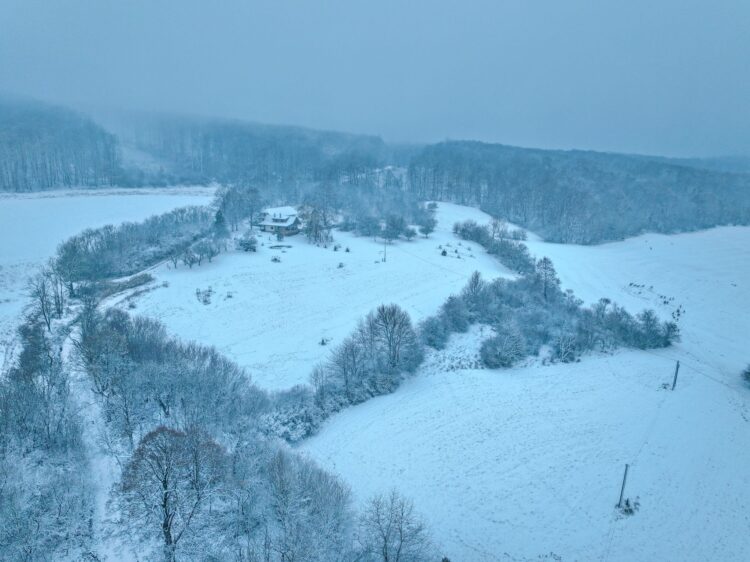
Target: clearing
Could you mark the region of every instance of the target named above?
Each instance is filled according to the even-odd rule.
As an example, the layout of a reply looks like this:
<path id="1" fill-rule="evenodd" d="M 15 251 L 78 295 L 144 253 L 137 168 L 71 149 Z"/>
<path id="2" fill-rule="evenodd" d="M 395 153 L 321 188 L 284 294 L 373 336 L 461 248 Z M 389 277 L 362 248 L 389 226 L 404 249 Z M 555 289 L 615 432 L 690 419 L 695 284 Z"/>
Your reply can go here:
<path id="1" fill-rule="evenodd" d="M 199 267 L 188 268 L 181 263 L 176 270 L 166 263 L 150 271 L 157 279 L 157 289 L 142 295 L 135 301 L 135 313 L 157 318 L 165 324 L 169 332 L 185 339 L 213 345 L 249 371 L 254 381 L 262 387 L 273 390 L 285 389 L 307 381 L 314 365 L 326 357 L 330 349 L 351 333 L 359 319 L 381 303 L 397 303 L 410 313 L 414 322 L 435 313 L 448 296 L 460 290 L 475 269 L 490 278 L 509 273 L 477 244 L 458 240 L 452 233 L 452 225 L 459 220 L 483 218 L 484 214 L 475 209 L 442 203 L 438 206 L 436 231 L 427 238 L 419 237 L 410 242 L 398 241 L 386 247 L 386 261 L 382 262 L 384 246 L 382 242 L 334 230 L 334 243 L 325 248 L 310 244 L 302 234 L 285 238 L 281 243 L 268 234 L 260 235 L 257 254 L 232 250 Z M 205 296 L 210 289 L 210 299 L 199 299 L 196 290 Z M 442 248 L 447 250 L 447 256 L 441 256 Z M 334 244 L 341 246 L 334 252 Z"/>

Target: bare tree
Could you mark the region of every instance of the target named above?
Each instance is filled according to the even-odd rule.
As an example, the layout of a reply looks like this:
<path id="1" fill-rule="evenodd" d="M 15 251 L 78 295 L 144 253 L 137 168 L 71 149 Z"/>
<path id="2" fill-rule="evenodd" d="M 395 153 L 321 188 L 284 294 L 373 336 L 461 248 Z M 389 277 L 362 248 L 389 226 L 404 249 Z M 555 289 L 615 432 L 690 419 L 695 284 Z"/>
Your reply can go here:
<path id="1" fill-rule="evenodd" d="M 509 237 L 509 232 L 508 227 L 506 222 L 500 219 L 494 218 L 491 222 L 490 228 L 491 230 L 491 236 L 493 240 L 502 240 Z"/>
<path id="2" fill-rule="evenodd" d="M 49 282 L 52 294 L 53 304 L 56 317 L 61 318 L 64 312 L 66 292 L 65 281 L 61 271 L 56 266 L 54 260 L 49 260 L 48 265 L 42 270 Z"/>
<path id="3" fill-rule="evenodd" d="M 28 280 L 27 289 L 30 296 L 34 304 L 35 309 L 40 315 L 44 321 L 48 331 L 51 331 L 51 322 L 53 318 L 54 310 L 54 301 L 52 297 L 52 289 L 43 269 Z"/>
<path id="4" fill-rule="evenodd" d="M 393 490 L 388 496 L 378 495 L 370 500 L 361 516 L 357 538 L 364 560 L 388 562 L 420 562 L 434 558 L 433 553 L 434 549 L 425 524 L 415 510 L 412 502 Z"/>
<path id="5" fill-rule="evenodd" d="M 373 324 L 376 330 L 378 340 L 384 345 L 387 358 L 387 368 L 391 371 L 396 371 L 405 366 L 410 358 L 404 352 L 410 348 L 414 348 L 417 344 L 417 339 L 408 314 L 396 304 L 380 305 L 375 312 Z"/>
<path id="6" fill-rule="evenodd" d="M 360 385 L 366 373 L 366 364 L 365 351 L 362 346 L 351 338 L 347 338 L 333 353 L 329 363 L 334 376 L 343 384 L 345 396 L 351 402 L 354 398 L 354 389 L 355 385 Z"/>
<path id="7" fill-rule="evenodd" d="M 196 528 L 211 498 L 219 492 L 225 469 L 225 453 L 219 446 L 200 431 L 183 432 L 161 426 L 144 436 L 124 470 L 120 484 L 115 493 L 126 527 L 148 537 L 160 536 L 163 547 L 163 554 L 165 562 L 174 562 L 179 543 Z"/>

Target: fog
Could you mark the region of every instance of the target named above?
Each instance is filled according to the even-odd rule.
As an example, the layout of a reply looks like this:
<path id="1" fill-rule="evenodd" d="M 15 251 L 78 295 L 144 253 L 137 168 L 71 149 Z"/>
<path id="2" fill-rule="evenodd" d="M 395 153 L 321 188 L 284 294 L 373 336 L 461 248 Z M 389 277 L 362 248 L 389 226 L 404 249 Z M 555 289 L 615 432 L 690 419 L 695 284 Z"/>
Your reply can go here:
<path id="1" fill-rule="evenodd" d="M 390 141 L 429 141 L 469 138 L 535 147 L 577 148 L 683 156 L 750 154 L 750 4 L 745 0 L 580 1 L 394 1 L 202 1 L 0 0 L 0 90 L 83 107 L 89 106 L 173 111 L 377 134 Z"/>

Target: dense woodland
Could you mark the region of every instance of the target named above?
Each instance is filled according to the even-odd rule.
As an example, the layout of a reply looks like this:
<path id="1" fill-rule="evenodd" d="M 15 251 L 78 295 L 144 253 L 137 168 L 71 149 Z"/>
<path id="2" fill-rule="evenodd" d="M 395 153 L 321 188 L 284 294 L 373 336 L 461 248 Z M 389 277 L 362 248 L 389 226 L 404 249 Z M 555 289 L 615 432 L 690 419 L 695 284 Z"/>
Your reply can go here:
<path id="1" fill-rule="evenodd" d="M 202 183 L 212 181 L 227 183 L 243 181 L 271 187 L 281 184 L 314 181 L 358 181 L 383 166 L 391 152 L 379 137 L 313 130 L 297 127 L 268 125 L 231 120 L 152 115 L 138 115 L 124 121 L 120 119 L 111 121 L 113 129 L 127 142 L 139 150 L 154 156 L 165 164 L 181 182 Z"/>
<path id="2" fill-rule="evenodd" d="M 65 187 L 96 187 L 114 185 L 122 179 L 118 156 L 116 137 L 105 131 L 88 118 L 66 109 L 28 101 L 11 100 L 0 96 L 0 191 L 28 192 Z"/>
<path id="3" fill-rule="evenodd" d="M 527 149 L 475 142 L 447 142 L 427 147 L 410 161 L 407 186 L 418 198 L 449 201 L 478 206 L 493 215 L 521 225 L 552 241 L 575 243 L 593 243 L 618 239 L 648 231 L 667 233 L 694 230 L 722 224 L 747 224 L 750 220 L 750 175 L 706 170 L 647 158 L 594 152 Z"/>

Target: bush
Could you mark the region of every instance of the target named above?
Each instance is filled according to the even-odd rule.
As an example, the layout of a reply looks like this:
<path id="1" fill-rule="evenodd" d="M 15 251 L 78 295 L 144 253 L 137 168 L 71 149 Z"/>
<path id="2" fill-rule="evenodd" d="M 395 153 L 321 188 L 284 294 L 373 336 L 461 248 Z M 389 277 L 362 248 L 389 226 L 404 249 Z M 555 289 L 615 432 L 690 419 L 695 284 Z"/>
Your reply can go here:
<path id="1" fill-rule="evenodd" d="M 444 314 L 425 319 L 420 325 L 419 329 L 420 339 L 423 344 L 439 350 L 444 348 L 448 340 L 450 334 L 450 330 L 447 325 Z"/>
<path id="2" fill-rule="evenodd" d="M 748 364 L 748 365 L 745 369 L 742 374 L 743 378 L 749 383 L 750 383 L 750 364 Z"/>
<path id="3" fill-rule="evenodd" d="M 257 238 L 253 235 L 247 232 L 244 236 L 237 241 L 237 248 L 243 251 L 248 252 L 257 252 Z"/>
<path id="4" fill-rule="evenodd" d="M 498 334 L 482 342 L 480 350 L 480 354 L 483 361 L 488 368 L 504 368 L 511 367 L 526 355 L 526 343 L 519 329 L 512 325 L 496 329 Z"/>
<path id="5" fill-rule="evenodd" d="M 447 325 L 450 331 L 455 332 L 462 333 L 467 331 L 470 323 L 470 318 L 469 311 L 466 306 L 463 298 L 455 296 L 450 296 L 442 306 L 442 311 Z"/>

